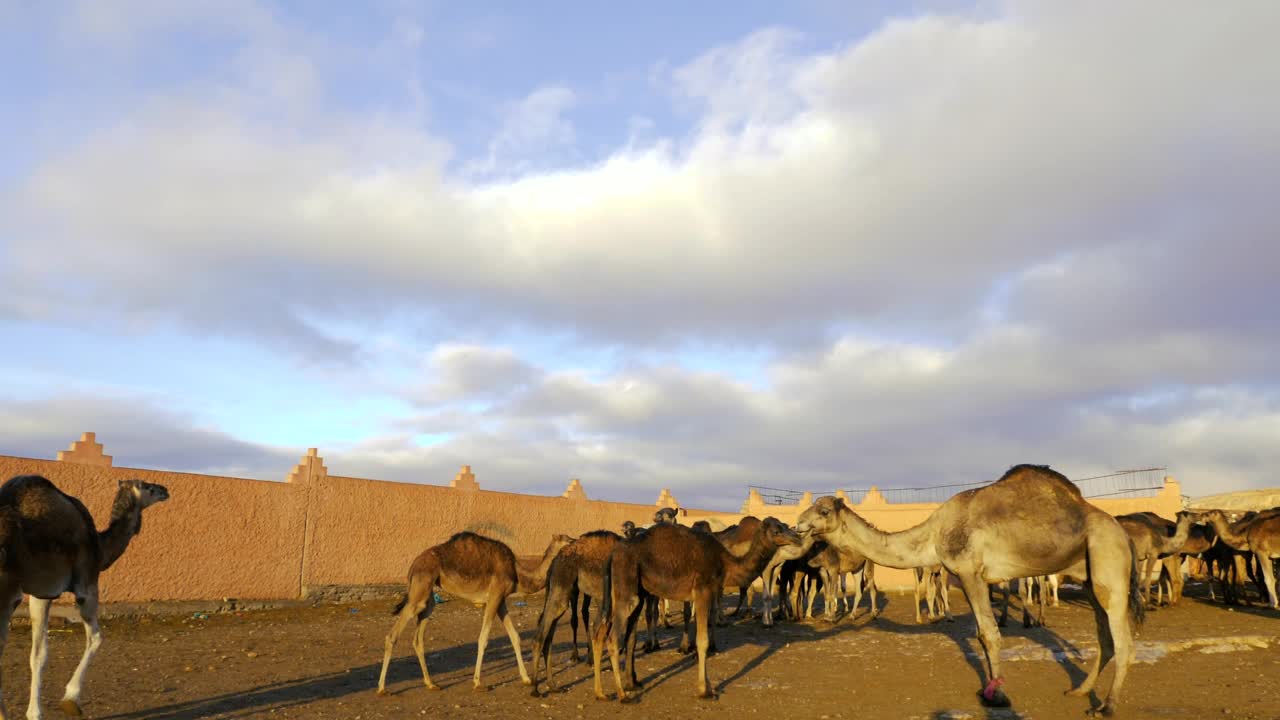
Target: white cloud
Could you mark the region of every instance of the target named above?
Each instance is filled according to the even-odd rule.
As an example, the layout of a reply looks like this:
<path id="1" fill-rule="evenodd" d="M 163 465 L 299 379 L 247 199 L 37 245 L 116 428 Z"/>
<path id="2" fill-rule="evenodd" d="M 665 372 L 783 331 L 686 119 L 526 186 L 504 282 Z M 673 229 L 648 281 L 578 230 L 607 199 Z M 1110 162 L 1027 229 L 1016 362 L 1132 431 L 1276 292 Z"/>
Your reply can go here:
<path id="1" fill-rule="evenodd" d="M 549 84 L 512 103 L 484 155 L 449 173 L 451 147 L 412 117 L 335 110 L 314 41 L 269 24 L 232 77 L 148 99 L 111 125 L 45 159 L 0 202 L 13 222 L 3 312 L 67 322 L 165 322 L 287 349 L 303 357 L 358 362 L 366 335 L 331 328 L 376 325 L 389 314 L 418 318 L 430 338 L 467 338 L 437 350 L 406 395 L 421 411 L 381 439 L 339 450 L 352 464 L 387 473 L 493 460 L 500 483 L 559 484 L 572 473 L 629 487 L 682 483 L 720 494 L 751 480 L 804 487 L 987 478 L 1016 461 L 1076 463 L 1084 473 L 1148 460 L 1184 473 L 1253 485 L 1274 462 L 1263 439 L 1277 421 L 1274 314 L 1280 263 L 1271 179 L 1280 161 L 1280 96 L 1268 90 L 1279 58 L 1269 31 L 1280 17 L 1274 2 L 1241 2 L 1226 9 L 1203 3 L 1010 3 L 983 17 L 929 15 L 898 20 L 845 47 L 805 54 L 789 32 L 769 29 L 653 75 L 696 120 L 688 135 L 663 137 L 648 123 L 599 163 L 577 161 L 573 89 Z M 770 351 L 765 387 L 746 386 L 720 374 L 642 365 L 591 375 L 532 363 L 505 339 L 514 328 L 629 354 L 688 343 Z M 414 431 L 450 436 L 423 448 Z M 420 36 L 401 26 L 399 40 L 411 48 Z"/>

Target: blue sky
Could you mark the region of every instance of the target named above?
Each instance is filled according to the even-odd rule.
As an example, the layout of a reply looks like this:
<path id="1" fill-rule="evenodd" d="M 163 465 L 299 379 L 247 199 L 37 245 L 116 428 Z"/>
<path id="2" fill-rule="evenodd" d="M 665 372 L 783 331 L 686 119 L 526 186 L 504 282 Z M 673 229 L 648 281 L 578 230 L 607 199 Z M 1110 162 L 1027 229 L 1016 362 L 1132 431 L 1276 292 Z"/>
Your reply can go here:
<path id="1" fill-rule="evenodd" d="M 917 485 L 991 478 L 1016 462 L 1048 462 L 1074 475 L 1138 465 L 1167 465 L 1193 495 L 1268 484 L 1280 425 L 1274 307 L 1280 259 L 1267 187 L 1280 152 L 1280 102 L 1263 90 L 1277 58 L 1263 29 L 1279 18 L 1274 5 L 981 3 L 660 3 L 628 8 L 589 3 L 373 3 L 368 7 L 245 0 L 217 5 L 61 3 L 0 5 L 0 104 L 0 130 L 10 141 L 0 157 L 0 335 L 9 349 L 0 360 L 0 453 L 45 457 L 93 429 L 121 464 L 281 478 L 304 448 L 318 445 L 336 473 L 439 483 L 470 463 L 486 488 L 554 493 L 578 476 L 592 497 L 649 501 L 665 486 L 688 505 L 736 508 L 750 483 L 819 490 L 868 484 Z"/>

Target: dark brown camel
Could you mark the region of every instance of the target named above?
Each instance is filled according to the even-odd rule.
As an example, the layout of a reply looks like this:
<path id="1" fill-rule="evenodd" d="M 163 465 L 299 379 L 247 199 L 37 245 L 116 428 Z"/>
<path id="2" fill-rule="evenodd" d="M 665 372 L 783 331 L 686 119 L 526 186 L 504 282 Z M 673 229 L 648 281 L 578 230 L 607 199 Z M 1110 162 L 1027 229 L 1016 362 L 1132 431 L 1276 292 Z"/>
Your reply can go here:
<path id="1" fill-rule="evenodd" d="M 98 577 L 124 554 L 132 538 L 140 532 L 142 510 L 169 498 L 166 487 L 133 479 L 119 482 L 107 529 L 98 531 L 84 503 L 60 490 L 44 477 L 31 474 L 13 477 L 0 488 L 0 653 L 7 639 L 11 616 L 25 592 L 29 597 L 30 621 L 32 630 L 31 687 L 27 716 L 31 720 L 40 718 L 40 688 L 48 650 L 48 614 L 51 603 L 65 592 L 73 592 L 86 633 L 86 648 L 65 690 L 60 707 L 68 715 L 81 716 L 80 700 L 85 672 L 101 643 L 98 615 Z M 7 717 L 2 698 L 0 701 L 0 718 Z"/>
<path id="2" fill-rule="evenodd" d="M 1085 695 L 1092 689 L 1102 668 L 1114 657 L 1118 663 L 1111 689 L 1096 713 L 1113 710 L 1134 655 L 1130 619 L 1140 622 L 1145 609 L 1137 590 L 1133 544 L 1114 517 L 1085 501 L 1079 489 L 1064 476 L 1044 466 L 1017 465 L 993 484 L 960 493 L 945 502 L 922 524 L 901 532 L 887 533 L 874 529 L 837 497 L 822 497 L 800 516 L 796 529 L 803 535 L 814 535 L 836 546 L 859 552 L 880 566 L 908 568 L 940 564 L 958 578 L 975 615 L 988 666 L 988 680 L 979 696 L 988 705 L 1007 705 L 1009 701 L 1001 689 L 1000 635 L 990 605 L 988 585 L 1014 578 L 1061 573 L 1084 580 L 1097 622 L 1100 650 L 1092 670 L 1072 694 Z"/>
<path id="3" fill-rule="evenodd" d="M 610 557 L 601 620 L 593 634 L 593 651 L 596 698 L 606 699 L 601 682 L 601 662 L 605 640 L 609 643 L 610 659 L 620 698 L 623 702 L 631 701 L 628 691 L 639 687 L 634 660 L 636 622 L 645 597 L 651 595 L 692 603 L 697 628 L 698 674 L 698 697 L 715 697 L 705 668 L 712 613 L 726 584 L 741 586 L 760 573 L 777 546 L 799 543 L 799 537 L 776 518 L 767 518 L 760 526 L 747 553 L 736 557 L 714 538 L 679 525 L 656 525 L 636 540 L 619 542 Z M 627 648 L 628 679 L 625 688 L 619 660 L 621 646 Z"/>
<path id="4" fill-rule="evenodd" d="M 583 605 L 583 623 L 589 642 L 590 628 L 587 607 L 591 598 L 602 603 L 605 565 L 615 545 L 623 539 L 617 534 L 603 529 L 581 535 L 572 543 L 561 549 L 553 561 L 548 576 L 548 588 L 533 647 L 532 695 L 539 696 L 539 667 L 546 667 L 548 693 L 556 690 L 550 658 L 550 651 L 558 619 L 568 610 L 571 620 L 575 620 L 572 599 L 580 595 Z M 577 622 L 573 622 L 573 662 L 578 662 Z M 653 619 L 649 617 L 650 631 L 653 632 Z"/>
<path id="5" fill-rule="evenodd" d="M 408 574 L 408 589 L 393 611 L 397 618 L 384 643 L 384 656 L 377 689 L 379 695 L 385 694 L 386 674 L 396 640 L 416 617 L 417 623 L 413 645 L 427 689 L 439 690 L 430 677 L 425 658 L 425 640 L 426 622 L 435 606 L 434 591 L 437 586 L 451 594 L 476 603 L 484 603 L 484 614 L 479 637 L 473 683 L 474 689 L 481 690 L 480 676 L 490 628 L 495 617 L 505 627 L 510 638 L 522 681 L 527 685 L 531 683 L 523 662 L 519 636 L 509 615 L 506 600 L 512 594 L 537 592 L 545 586 L 547 571 L 557 551 L 574 540 L 564 535 L 555 535 L 537 565 L 519 562 L 507 544 L 470 532 L 461 532 L 421 553 L 412 563 Z"/>

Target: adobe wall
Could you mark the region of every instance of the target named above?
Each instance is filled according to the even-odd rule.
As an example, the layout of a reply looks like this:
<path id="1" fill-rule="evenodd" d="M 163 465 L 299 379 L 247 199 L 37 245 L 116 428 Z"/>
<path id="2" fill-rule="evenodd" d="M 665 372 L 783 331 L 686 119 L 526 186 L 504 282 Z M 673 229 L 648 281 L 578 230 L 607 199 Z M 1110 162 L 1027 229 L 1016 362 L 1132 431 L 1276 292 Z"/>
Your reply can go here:
<path id="1" fill-rule="evenodd" d="M 118 480 L 135 477 L 167 486 L 172 499 L 146 511 L 142 531 L 122 558 L 99 579 L 103 601 L 246 599 L 293 599 L 327 586 L 401 583 L 415 555 L 459 531 L 470 530 L 507 542 L 518 555 L 540 555 L 554 533 L 575 535 L 602 528 L 617 531 L 625 520 L 648 525 L 657 506 L 679 506 L 668 490 L 663 490 L 655 506 L 590 500 L 576 479 L 559 498 L 482 490 L 466 465 L 449 486 L 389 482 L 332 475 L 312 448 L 282 482 L 115 467 L 90 432 L 53 460 L 0 456 L 0 481 L 25 473 L 41 474 L 86 504 L 101 528 L 107 523 Z M 890 532 L 923 523 L 937 504 L 890 504 L 874 489 L 853 507 L 871 523 Z M 729 526 L 748 513 L 761 517 L 772 515 L 792 525 L 813 500 L 808 495 L 795 505 L 768 505 L 753 490 L 739 514 L 683 508 L 682 524 L 704 519 Z M 1172 478 L 1166 478 L 1164 488 L 1153 498 L 1096 500 L 1096 505 L 1113 514 L 1150 510 L 1170 519 L 1181 507 L 1180 488 Z M 909 588 L 911 572 L 879 567 L 876 580 L 883 589 Z"/>
<path id="2" fill-rule="evenodd" d="M 0 476 L 4 481 L 16 475 L 33 473 L 45 476 L 65 492 L 82 500 L 102 529 L 107 524 L 118 480 L 136 478 L 164 485 L 170 490 L 171 500 L 146 510 L 141 529 L 121 559 L 100 577 L 100 594 L 104 601 L 186 600 L 231 598 L 260 599 L 296 598 L 300 593 L 299 570 L 302 546 L 303 495 L 286 483 L 0 456 Z"/>

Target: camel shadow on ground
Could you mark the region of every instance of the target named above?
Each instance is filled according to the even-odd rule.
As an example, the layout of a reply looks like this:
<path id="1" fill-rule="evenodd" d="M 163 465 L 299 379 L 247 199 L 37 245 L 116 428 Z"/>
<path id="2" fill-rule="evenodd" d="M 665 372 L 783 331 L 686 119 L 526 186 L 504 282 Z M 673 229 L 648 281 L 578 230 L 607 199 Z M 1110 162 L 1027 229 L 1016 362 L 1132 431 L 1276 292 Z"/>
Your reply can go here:
<path id="1" fill-rule="evenodd" d="M 361 694 L 374 694 L 382 664 L 377 662 L 342 671 L 276 682 L 249 689 L 155 707 L 104 716 L 100 720 L 191 720 L 217 715 L 232 718 L 258 716 L 262 713 Z M 433 679 L 445 692 L 456 686 L 469 687 L 475 660 L 475 641 L 428 651 L 427 660 Z M 487 647 L 481 679 L 491 689 L 512 685 L 522 688 L 511 648 L 504 635 L 499 646 L 491 636 Z M 387 679 L 388 695 L 392 697 L 413 690 L 427 691 L 423 688 L 421 671 L 411 650 L 406 654 L 394 655 L 388 667 Z M 527 656 L 533 631 L 526 631 L 522 636 L 522 646 Z M 404 687 L 395 687 L 406 682 L 411 683 Z"/>

